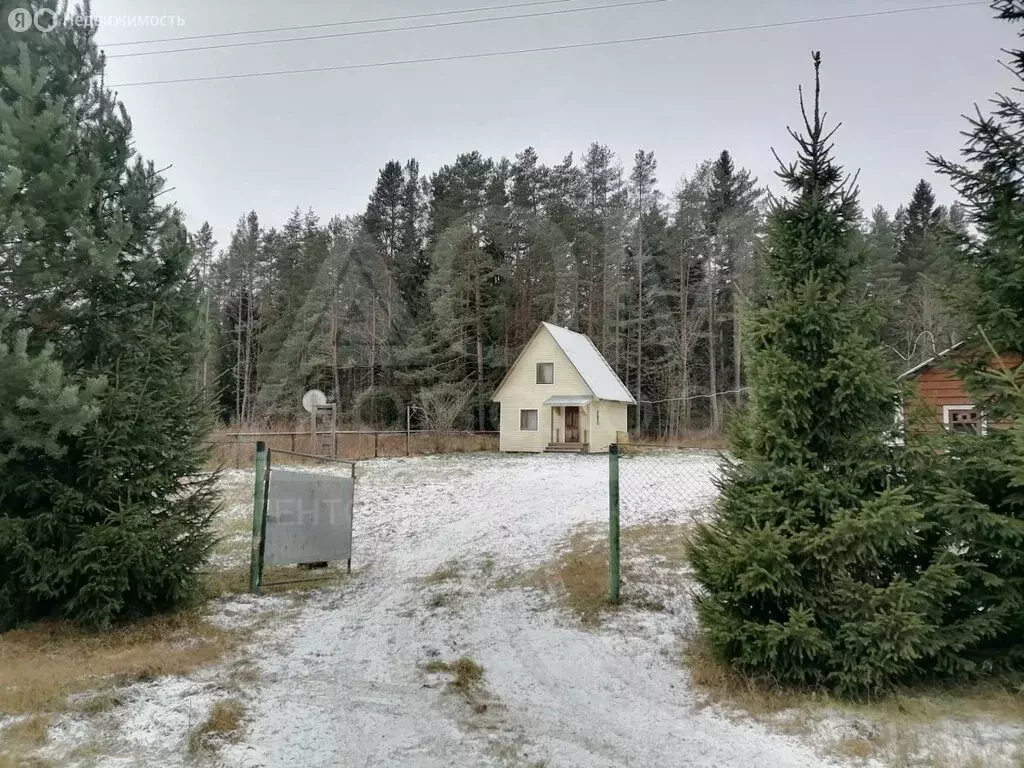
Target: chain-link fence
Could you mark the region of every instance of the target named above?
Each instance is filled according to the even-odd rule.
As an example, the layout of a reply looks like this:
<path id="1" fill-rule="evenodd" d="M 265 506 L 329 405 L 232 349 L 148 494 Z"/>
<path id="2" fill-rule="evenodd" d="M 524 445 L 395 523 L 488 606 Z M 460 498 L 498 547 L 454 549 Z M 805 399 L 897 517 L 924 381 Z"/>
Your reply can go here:
<path id="1" fill-rule="evenodd" d="M 618 449 L 618 461 L 620 513 L 623 524 L 687 524 L 706 518 L 719 492 L 716 481 L 720 476 L 725 457 L 722 451 L 646 444 L 619 444 Z"/>
<path id="2" fill-rule="evenodd" d="M 648 578 L 666 563 L 666 550 L 676 554 L 681 551 L 691 524 L 710 518 L 719 491 L 718 482 L 727 459 L 722 451 L 646 444 L 611 445 L 609 465 L 609 600 L 617 603 L 620 598 L 620 560 L 633 569 L 633 580 L 637 582 L 637 576 L 648 576 L 647 581 L 661 582 L 665 579 Z M 648 588 L 659 586 L 671 593 L 672 585 L 651 583 Z"/>

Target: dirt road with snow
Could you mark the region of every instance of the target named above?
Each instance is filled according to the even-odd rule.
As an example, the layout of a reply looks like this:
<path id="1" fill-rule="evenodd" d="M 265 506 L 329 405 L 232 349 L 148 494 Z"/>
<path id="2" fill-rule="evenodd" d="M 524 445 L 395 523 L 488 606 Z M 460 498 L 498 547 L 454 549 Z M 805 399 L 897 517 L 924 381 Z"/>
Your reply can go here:
<path id="1" fill-rule="evenodd" d="M 575 526 L 607 519 L 607 458 L 580 456 L 503 457 L 478 455 L 374 462 L 360 468 L 355 529 L 355 574 L 343 587 L 316 595 L 294 619 L 259 642 L 261 680 L 247 702 L 252 718 L 245 741 L 221 750 L 224 764 L 251 766 L 822 766 L 810 749 L 751 724 L 739 724 L 700 707 L 679 659 L 680 638 L 693 628 L 684 600 L 662 613 L 625 612 L 602 630 L 585 630 L 538 591 L 493 587 L 502 574 L 533 567 L 552 556 Z M 422 671 L 428 660 L 468 656 L 483 666 L 487 708 L 477 712 L 462 698 L 445 692 L 443 678 Z M 687 471 L 699 475 L 709 496 L 713 462 L 691 458 Z M 447 566 L 452 576 L 437 584 L 424 584 L 423 579 Z M 654 508 L 646 517 L 661 520 L 690 513 Z"/>
<path id="2" fill-rule="evenodd" d="M 307 596 L 226 597 L 214 604 L 213 620 L 247 633 L 242 650 L 185 678 L 162 678 L 121 688 L 114 709 L 94 715 L 70 714 L 55 722 L 39 755 L 60 765 L 345 768 L 492 766 L 499 768 L 701 767 L 788 768 L 829 765 L 810 746 L 741 717 L 728 717 L 703 703 L 689 683 L 681 652 L 695 628 L 681 560 L 667 577 L 654 558 L 650 577 L 659 594 L 637 595 L 637 582 L 624 584 L 627 604 L 595 626 L 585 626 L 551 590 L 528 585 L 521 575 L 552 561 L 583 526 L 597 533 L 607 520 L 607 456 L 503 456 L 479 454 L 372 461 L 358 466 L 352 577 Z M 705 514 L 715 494 L 716 457 L 673 453 L 642 483 L 624 462 L 623 530 L 645 530 L 649 542 L 666 547 L 659 535 Z M 251 473 L 232 471 L 224 475 L 226 505 L 220 528 L 229 536 L 213 567 L 245 567 Z M 240 727 L 209 749 L 195 742 L 195 731 L 226 696 L 242 701 L 245 715 Z M 466 656 L 481 667 L 484 675 L 470 696 L 450 686 L 452 676 L 438 668 Z"/>

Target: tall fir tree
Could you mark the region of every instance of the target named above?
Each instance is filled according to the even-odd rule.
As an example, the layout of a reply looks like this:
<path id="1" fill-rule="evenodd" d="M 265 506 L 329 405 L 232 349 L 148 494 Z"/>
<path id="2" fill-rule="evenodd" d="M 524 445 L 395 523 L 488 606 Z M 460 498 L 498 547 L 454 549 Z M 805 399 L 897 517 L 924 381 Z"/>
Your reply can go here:
<path id="1" fill-rule="evenodd" d="M 913 285 L 923 274 L 931 273 L 935 254 L 935 250 L 931 241 L 934 229 L 939 225 L 941 213 L 937 206 L 932 186 L 922 178 L 915 187 L 911 199 L 905 210 L 905 216 L 897 239 L 896 252 L 900 281 L 905 285 Z"/>
<path id="2" fill-rule="evenodd" d="M 712 428 L 717 432 L 723 420 L 723 406 L 719 391 L 731 391 L 731 400 L 738 406 L 742 401 L 742 361 L 741 332 L 739 318 L 746 293 L 752 293 L 756 284 L 756 265 L 753 258 L 760 226 L 759 206 L 763 193 L 757 186 L 757 181 L 747 169 L 737 169 L 729 152 L 724 149 L 712 166 L 704 218 L 707 237 L 707 251 L 705 260 L 706 308 L 707 318 L 708 394 Z"/>
<path id="3" fill-rule="evenodd" d="M 815 53 L 815 94 L 810 114 L 801 99 L 805 133 L 790 131 L 798 146 L 797 161 L 781 168 L 779 177 L 794 197 L 777 202 L 772 213 L 764 265 L 765 303 L 749 315 L 745 336 L 751 406 L 736 432 L 735 452 L 739 461 L 725 476 L 716 521 L 697 530 L 690 557 L 701 591 L 696 607 L 711 644 L 722 657 L 746 672 L 768 676 L 782 683 L 821 686 L 847 693 L 875 692 L 921 673 L 947 646 L 963 639 L 944 625 L 943 605 L 962 583 L 955 554 L 939 545 L 930 550 L 920 539 L 929 522 L 908 488 L 900 486 L 886 435 L 891 426 L 898 389 L 873 338 L 872 310 L 853 289 L 854 258 L 847 242 L 859 216 L 854 191 L 833 157 L 832 132 L 825 129 L 819 107 L 820 55 Z"/>
<path id="4" fill-rule="evenodd" d="M 94 42 L 94 28 L 62 23 L 59 18 L 52 31 L 0 36 L 0 220 L 5 248 L 1 296 L 9 334 L 4 357 L 14 356 L 13 376 L 5 380 L 0 455 L 6 457 L 0 479 L 0 629 L 41 617 L 65 617 L 101 625 L 179 605 L 195 594 L 199 570 L 213 542 L 209 534 L 215 478 L 202 471 L 207 457 L 200 444 L 210 424 L 206 402 L 194 386 L 202 339 L 198 324 L 199 290 L 187 234 L 177 212 L 156 202 L 165 184 L 152 165 L 138 158 L 131 146 L 131 124 L 123 107 L 102 84 L 103 59 Z"/>

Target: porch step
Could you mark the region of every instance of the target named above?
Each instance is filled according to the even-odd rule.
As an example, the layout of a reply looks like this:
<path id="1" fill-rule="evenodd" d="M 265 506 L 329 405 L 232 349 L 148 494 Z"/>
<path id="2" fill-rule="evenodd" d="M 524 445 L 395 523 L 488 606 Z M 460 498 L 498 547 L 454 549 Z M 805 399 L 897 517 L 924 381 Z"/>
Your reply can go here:
<path id="1" fill-rule="evenodd" d="M 544 452 L 561 453 L 578 453 L 583 452 L 589 447 L 585 444 L 579 443 L 549 443 Z"/>

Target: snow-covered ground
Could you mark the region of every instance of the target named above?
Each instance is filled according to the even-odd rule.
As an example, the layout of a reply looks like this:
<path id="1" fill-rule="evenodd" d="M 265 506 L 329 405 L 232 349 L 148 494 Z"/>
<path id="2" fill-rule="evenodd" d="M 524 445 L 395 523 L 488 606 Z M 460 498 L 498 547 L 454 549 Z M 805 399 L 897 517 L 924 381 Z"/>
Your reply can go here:
<path id="1" fill-rule="evenodd" d="M 508 585 L 507 575 L 527 571 L 551 559 L 580 524 L 603 525 L 608 515 L 607 456 L 503 456 L 480 454 L 379 460 L 359 464 L 354 530 L 353 575 L 339 586 L 322 589 L 300 604 L 281 597 L 237 598 L 219 604 L 219 620 L 244 624 L 251 616 L 280 611 L 269 627 L 254 632 L 242 655 L 186 679 L 165 679 L 132 686 L 121 697 L 124 704 L 107 716 L 122 746 L 120 757 L 99 758 L 87 764 L 175 766 L 197 760 L 229 766 L 518 766 L 579 767 L 622 766 L 831 766 L 808 744 L 744 718 L 728 717 L 701 703 L 681 662 L 681 646 L 693 628 L 688 595 L 682 594 L 662 612 L 629 608 L 599 628 L 584 628 L 544 592 Z M 664 487 L 647 486 L 648 503 L 623 506 L 623 525 L 686 523 L 703 514 L 714 495 L 715 456 L 677 453 L 662 459 Z M 242 738 L 200 759 L 188 754 L 187 735 L 217 699 L 220 682 L 244 658 L 256 665 L 241 691 L 248 715 Z M 483 667 L 486 710 L 446 691 L 443 676 L 423 671 L 429 660 L 449 660 L 468 655 Z M 56 725 L 48 750 L 55 755 L 87 737 L 73 719 Z M 243 501 L 225 511 L 237 529 L 244 520 Z M 252 477 L 234 472 L 225 481 L 242 488 Z M 448 567 L 448 580 L 423 579 Z M 641 492 L 640 485 L 629 485 L 631 499 Z M 686 478 L 685 495 L 679 492 L 678 477 Z M 631 474 L 625 484 L 643 482 Z"/>

